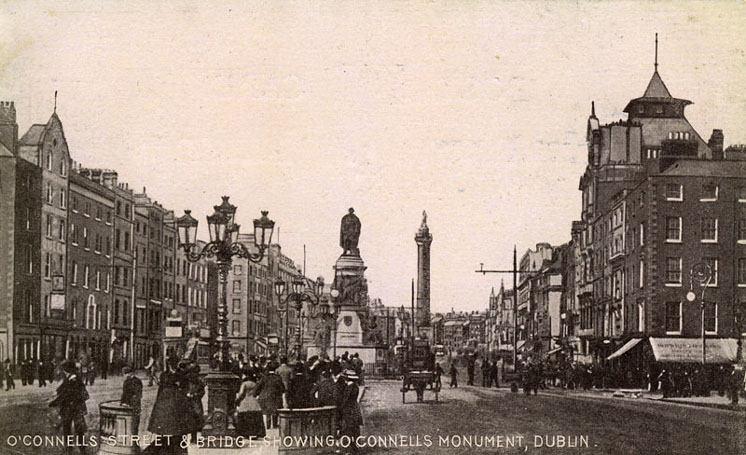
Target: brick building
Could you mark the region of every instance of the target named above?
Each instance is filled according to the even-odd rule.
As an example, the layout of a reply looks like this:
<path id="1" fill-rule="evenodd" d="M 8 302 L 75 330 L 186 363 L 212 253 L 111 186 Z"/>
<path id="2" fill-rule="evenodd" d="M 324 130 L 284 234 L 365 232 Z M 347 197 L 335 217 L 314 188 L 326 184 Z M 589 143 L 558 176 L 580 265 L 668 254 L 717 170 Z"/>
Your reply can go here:
<path id="1" fill-rule="evenodd" d="M 705 326 L 712 355 L 735 350 L 746 299 L 746 166 L 743 153 L 736 147 L 724 148 L 723 132 L 715 129 L 706 143 L 684 116 L 684 109 L 691 101 L 672 97 L 656 69 L 643 96 L 630 101 L 625 109 L 627 120 L 601 125 L 593 106 L 588 121 L 588 165 L 579 185 L 583 195 L 581 221 L 573 223 L 573 285 L 575 302 L 570 309 L 573 326 L 567 328 L 578 340 L 578 354 L 602 363 L 614 359 L 640 367 L 659 360 L 663 354 L 660 340 L 666 340 L 667 349 L 680 349 L 681 362 L 691 362 L 701 333 L 701 288 L 690 273 L 695 264 L 706 263 L 712 271 L 712 280 L 704 293 Z M 691 288 L 698 295 L 694 302 L 687 301 L 686 294 Z"/>

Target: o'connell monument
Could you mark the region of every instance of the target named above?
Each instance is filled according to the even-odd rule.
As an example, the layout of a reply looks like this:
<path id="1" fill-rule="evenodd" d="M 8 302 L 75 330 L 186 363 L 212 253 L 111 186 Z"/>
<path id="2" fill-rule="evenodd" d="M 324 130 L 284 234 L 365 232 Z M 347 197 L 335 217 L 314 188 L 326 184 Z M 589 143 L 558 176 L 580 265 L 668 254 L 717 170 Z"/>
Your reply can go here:
<path id="1" fill-rule="evenodd" d="M 347 351 L 351 354 L 358 353 L 365 364 L 375 365 L 376 360 L 376 350 L 380 349 L 384 351 L 380 356 L 385 356 L 386 347 L 376 338 L 375 325 L 375 319 L 368 316 L 368 296 L 367 281 L 364 274 L 366 267 L 361 257 L 358 245 L 361 231 L 361 223 L 351 207 L 341 220 L 339 245 L 342 249 L 342 253 L 334 265 L 335 276 L 333 286 L 340 293 L 335 299 L 339 309 L 336 325 L 335 338 L 332 342 L 338 355 Z M 311 347 L 307 355 L 312 355 L 319 347 Z"/>

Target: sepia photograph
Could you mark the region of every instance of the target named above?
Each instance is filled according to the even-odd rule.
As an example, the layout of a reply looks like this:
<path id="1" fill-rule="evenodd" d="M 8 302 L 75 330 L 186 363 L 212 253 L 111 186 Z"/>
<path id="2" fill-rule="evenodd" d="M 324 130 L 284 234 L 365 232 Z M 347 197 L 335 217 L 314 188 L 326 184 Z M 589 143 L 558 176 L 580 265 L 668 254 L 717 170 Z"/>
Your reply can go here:
<path id="1" fill-rule="evenodd" d="M 0 0 L 0 455 L 204 455 L 437 454 L 740 455 L 746 451 L 746 2 L 738 0 L 689 1 L 615 0 L 127 0 Z"/>

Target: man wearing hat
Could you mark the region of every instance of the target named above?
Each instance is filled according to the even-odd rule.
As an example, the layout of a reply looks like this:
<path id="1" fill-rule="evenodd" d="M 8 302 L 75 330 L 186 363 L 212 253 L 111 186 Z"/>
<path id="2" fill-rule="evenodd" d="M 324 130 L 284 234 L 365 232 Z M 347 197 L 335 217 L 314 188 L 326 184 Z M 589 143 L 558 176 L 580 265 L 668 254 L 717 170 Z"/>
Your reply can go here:
<path id="1" fill-rule="evenodd" d="M 62 383 L 57 389 L 57 397 L 49 403 L 49 407 L 58 407 L 62 423 L 62 427 L 64 436 L 75 435 L 79 441 L 83 440 L 87 428 L 84 416 L 87 414 L 86 401 L 89 397 L 85 385 L 77 373 L 77 369 L 72 361 L 65 361 L 59 366 L 65 377 Z M 85 453 L 85 447 L 81 444 L 80 449 L 81 453 Z M 72 428 L 73 424 L 75 429 L 73 434 Z"/>
<path id="2" fill-rule="evenodd" d="M 125 366 L 122 370 L 125 377 L 122 394 L 120 402 L 133 408 L 134 414 L 134 434 L 139 434 L 139 425 L 141 413 L 141 403 L 143 386 L 142 382 L 135 374 L 135 373 L 131 367 Z"/>

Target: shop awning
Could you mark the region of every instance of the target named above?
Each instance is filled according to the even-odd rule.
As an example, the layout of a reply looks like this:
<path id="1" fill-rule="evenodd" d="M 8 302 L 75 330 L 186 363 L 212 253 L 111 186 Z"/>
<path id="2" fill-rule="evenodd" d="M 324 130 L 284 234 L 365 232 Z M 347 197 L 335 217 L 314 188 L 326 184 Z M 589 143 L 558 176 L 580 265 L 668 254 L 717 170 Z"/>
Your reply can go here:
<path id="1" fill-rule="evenodd" d="M 619 357 L 627 352 L 637 345 L 643 338 L 632 338 L 625 343 L 622 347 L 606 358 L 609 360 Z"/>
<path id="2" fill-rule="evenodd" d="M 660 362 L 685 363 L 702 363 L 702 338 L 657 338 L 651 337 L 649 340 L 656 360 Z M 731 338 L 715 338 L 711 339 L 707 339 L 705 345 L 705 355 L 706 363 L 713 364 L 733 363 L 736 359 L 737 347 L 737 343 L 735 339 Z"/>

